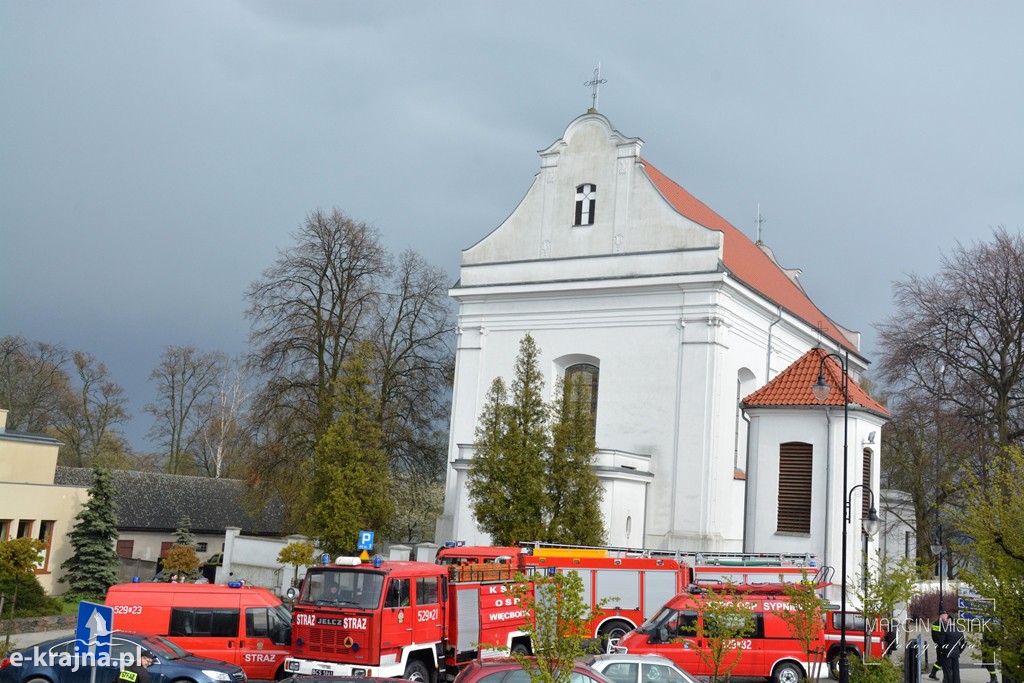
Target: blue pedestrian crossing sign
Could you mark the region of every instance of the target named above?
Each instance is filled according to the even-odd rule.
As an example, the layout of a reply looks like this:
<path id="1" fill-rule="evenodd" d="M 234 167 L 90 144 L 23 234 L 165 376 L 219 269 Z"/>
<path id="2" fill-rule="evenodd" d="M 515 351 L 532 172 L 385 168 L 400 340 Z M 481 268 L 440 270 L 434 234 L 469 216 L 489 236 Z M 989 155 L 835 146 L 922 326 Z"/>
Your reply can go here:
<path id="1" fill-rule="evenodd" d="M 93 661 L 110 657 L 111 637 L 113 629 L 113 609 L 109 606 L 82 601 L 79 606 L 77 625 L 75 637 L 75 654 L 91 657 Z"/>
<path id="2" fill-rule="evenodd" d="M 357 548 L 359 550 L 372 550 L 374 545 L 374 532 L 370 531 L 360 531 L 359 536 L 359 540 Z"/>

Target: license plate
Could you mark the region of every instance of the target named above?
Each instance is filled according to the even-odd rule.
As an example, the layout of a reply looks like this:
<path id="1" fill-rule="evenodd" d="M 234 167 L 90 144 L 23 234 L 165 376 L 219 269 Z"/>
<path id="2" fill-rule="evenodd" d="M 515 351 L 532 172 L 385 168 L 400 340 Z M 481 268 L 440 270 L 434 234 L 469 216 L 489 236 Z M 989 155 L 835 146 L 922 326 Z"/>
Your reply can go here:
<path id="1" fill-rule="evenodd" d="M 329 676 L 333 675 L 333 671 L 325 669 L 312 668 L 312 675 L 317 676 Z"/>

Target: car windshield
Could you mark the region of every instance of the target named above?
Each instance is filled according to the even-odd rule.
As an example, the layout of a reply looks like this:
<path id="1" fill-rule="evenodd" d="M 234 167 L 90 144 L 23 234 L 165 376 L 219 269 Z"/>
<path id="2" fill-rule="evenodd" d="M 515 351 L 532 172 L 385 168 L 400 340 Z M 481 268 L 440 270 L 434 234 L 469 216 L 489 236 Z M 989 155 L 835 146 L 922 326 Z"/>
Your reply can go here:
<path id="1" fill-rule="evenodd" d="M 361 609 L 373 609 L 379 606 L 383 592 L 384 576 L 381 572 L 366 571 L 356 567 L 331 568 L 323 567 L 309 570 L 303 583 L 302 592 L 299 599 L 299 604 L 326 605 L 345 607 L 355 607 Z"/>
<path id="2" fill-rule="evenodd" d="M 189 656 L 191 653 L 183 649 L 174 643 L 161 637 L 150 637 L 142 640 L 143 645 L 150 650 L 160 658 L 167 659 L 178 659 Z"/>

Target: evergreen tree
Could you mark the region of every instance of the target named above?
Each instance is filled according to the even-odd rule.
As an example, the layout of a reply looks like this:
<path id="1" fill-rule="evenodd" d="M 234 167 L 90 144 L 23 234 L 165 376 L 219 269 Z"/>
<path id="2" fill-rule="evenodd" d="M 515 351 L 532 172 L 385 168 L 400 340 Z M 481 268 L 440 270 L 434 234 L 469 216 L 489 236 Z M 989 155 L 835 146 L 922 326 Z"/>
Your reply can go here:
<path id="1" fill-rule="evenodd" d="M 584 545 L 601 545 L 605 541 L 600 505 L 604 490 L 591 466 L 596 453 L 593 417 L 589 392 L 578 379 L 570 378 L 563 383 L 561 394 L 557 401 L 557 419 L 552 427 L 552 446 L 547 480 L 551 514 L 546 540 L 557 543 Z"/>
<path id="2" fill-rule="evenodd" d="M 532 336 L 526 335 L 520 343 L 511 394 L 506 391 L 504 381 L 499 377 L 492 382 L 476 432 L 476 446 L 468 481 L 468 493 L 477 523 L 498 544 L 511 544 L 518 540 L 545 540 L 545 514 L 548 509 L 546 486 L 546 460 L 550 447 L 547 406 L 543 400 L 543 379 L 539 369 L 538 350 Z"/>
<path id="3" fill-rule="evenodd" d="M 369 387 L 368 365 L 369 347 L 364 344 L 346 362 L 338 393 L 338 417 L 317 444 L 315 451 L 315 471 L 310 496 L 309 532 L 322 550 L 332 555 L 353 554 L 360 529 L 384 529 L 393 516 L 393 505 L 389 493 L 390 479 L 387 457 L 382 446 L 382 434 L 376 397 Z"/>
<path id="4" fill-rule="evenodd" d="M 196 544 L 194 535 L 191 531 L 191 521 L 189 516 L 185 515 L 181 519 L 175 532 L 175 544 L 195 548 Z"/>
<path id="5" fill-rule="evenodd" d="M 66 573 L 59 581 L 69 583 L 69 595 L 76 598 L 103 601 L 108 587 L 118 581 L 118 560 L 115 548 L 118 535 L 114 486 L 110 472 L 102 467 L 93 467 L 93 483 L 88 491 L 89 500 L 75 518 L 77 522 L 69 535 L 74 554 L 60 566 Z"/>
<path id="6" fill-rule="evenodd" d="M 528 334 L 521 340 L 510 393 L 500 376 L 492 382 L 476 430 L 475 450 L 467 485 L 470 502 L 478 525 L 497 545 L 532 540 L 597 545 L 605 539 L 600 510 L 601 488 L 591 469 L 595 449 L 592 418 L 581 386 L 573 382 L 553 409 L 543 400 L 544 384 L 539 361 L 539 351 L 532 336 Z"/>

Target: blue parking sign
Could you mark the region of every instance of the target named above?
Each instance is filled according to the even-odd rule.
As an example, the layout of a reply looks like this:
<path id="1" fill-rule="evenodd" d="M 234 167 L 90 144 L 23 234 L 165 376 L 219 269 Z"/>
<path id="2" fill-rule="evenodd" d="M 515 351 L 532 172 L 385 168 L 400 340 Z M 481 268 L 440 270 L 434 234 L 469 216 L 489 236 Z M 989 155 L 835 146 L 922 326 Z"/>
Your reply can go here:
<path id="1" fill-rule="evenodd" d="M 77 625 L 75 637 L 75 654 L 80 655 L 87 655 L 95 661 L 103 657 L 109 657 L 111 645 L 111 634 L 113 630 L 113 607 L 82 601 L 79 606 Z"/>
<path id="2" fill-rule="evenodd" d="M 370 531 L 361 531 L 359 535 L 359 540 L 357 548 L 359 550 L 372 550 L 374 543 L 374 532 Z"/>

